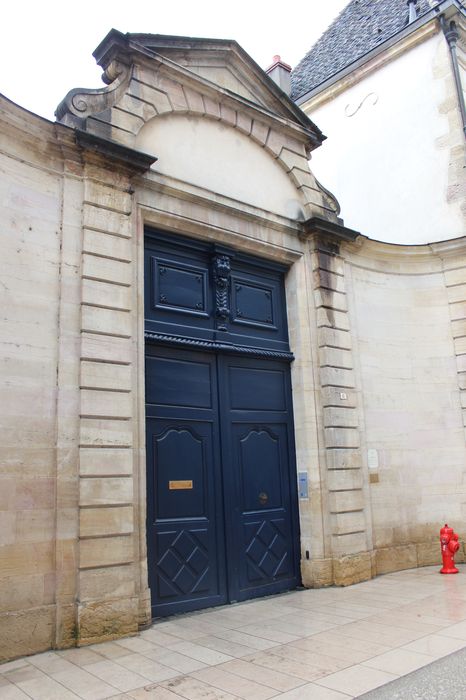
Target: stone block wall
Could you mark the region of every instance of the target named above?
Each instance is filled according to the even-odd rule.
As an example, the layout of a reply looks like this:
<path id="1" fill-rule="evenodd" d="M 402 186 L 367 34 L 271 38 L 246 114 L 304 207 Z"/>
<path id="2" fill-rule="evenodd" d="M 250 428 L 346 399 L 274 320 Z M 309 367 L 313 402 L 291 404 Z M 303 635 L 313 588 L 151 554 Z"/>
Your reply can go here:
<path id="1" fill-rule="evenodd" d="M 60 147 L 54 142 L 53 127 L 37 119 L 29 122 L 20 109 L 3 101 L 0 105 L 0 133 L 2 177 L 0 183 L 2 214 L 0 269 L 1 314 L 0 325 L 0 406 L 0 659 L 40 650 L 51 645 L 56 626 L 55 601 L 57 581 L 66 588 L 66 569 L 74 568 L 73 551 L 67 545 L 74 535 L 73 520 L 67 518 L 73 499 L 69 489 L 65 488 L 57 511 L 57 476 L 68 457 L 56 451 L 57 435 L 72 431 L 72 426 L 64 426 L 75 401 L 72 394 L 65 400 L 58 390 L 57 369 L 60 363 L 64 371 L 62 347 L 58 346 L 62 306 L 66 301 L 60 295 L 64 281 L 76 274 L 76 269 L 63 270 L 63 231 L 68 226 L 72 228 L 74 212 L 69 210 L 68 222 L 63 219 L 64 180 L 62 176 L 63 160 Z M 68 331 L 66 342 L 73 363 L 73 334 Z M 72 302 L 68 309 L 71 318 L 75 311 Z M 58 420 L 58 410 L 66 405 Z"/>
<path id="2" fill-rule="evenodd" d="M 462 407 L 462 360 L 461 291 L 465 284 L 466 270 L 463 266 L 465 239 L 437 246 L 400 249 L 365 241 L 348 253 L 346 264 L 350 288 L 350 308 L 364 431 L 362 444 L 364 460 L 368 469 L 376 573 L 436 563 L 440 560 L 438 538 L 440 528 L 446 521 L 458 531 L 463 541 L 465 536 L 465 497 L 466 448 Z"/>
<path id="3" fill-rule="evenodd" d="M 133 283 L 139 244 L 133 232 L 131 177 L 142 169 L 113 154 L 98 155 L 96 144 L 88 148 L 78 144 L 73 130 L 48 123 L 3 100 L 0 104 L 1 133 L 3 138 L 1 193 L 5 206 L 2 219 L 3 243 L 0 278 L 3 313 L 0 338 L 1 396 L 0 443 L 0 660 L 51 648 L 63 648 L 133 633 L 148 620 L 147 585 L 141 578 L 145 546 L 138 523 L 145 511 L 138 498 L 139 476 L 133 465 L 133 451 L 138 449 L 139 424 L 134 420 L 137 403 L 133 392 L 139 381 L 133 365 L 137 356 L 135 334 L 139 327 L 141 294 Z"/>

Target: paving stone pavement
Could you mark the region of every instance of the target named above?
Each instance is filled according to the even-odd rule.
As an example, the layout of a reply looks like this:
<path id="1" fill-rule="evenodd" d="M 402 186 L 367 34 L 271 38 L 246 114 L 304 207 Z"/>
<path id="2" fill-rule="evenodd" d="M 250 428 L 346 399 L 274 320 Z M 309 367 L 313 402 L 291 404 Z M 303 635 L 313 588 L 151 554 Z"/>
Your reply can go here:
<path id="1" fill-rule="evenodd" d="M 430 664 L 412 673 L 402 677 L 386 685 L 360 696 L 360 700 L 464 700 L 466 696 L 466 648 Z"/>
<path id="2" fill-rule="evenodd" d="M 466 695 L 386 695 L 391 692 L 416 692 L 417 675 L 412 672 L 422 668 L 421 678 L 442 674 L 441 665 L 464 672 L 464 656 L 453 654 L 466 647 L 466 566 L 460 564 L 460 575 L 441 577 L 436 566 L 393 573 L 350 587 L 303 590 L 158 621 L 137 636 L 75 649 L 46 652 L 0 665 L 0 700 L 7 700 L 173 700 L 267 700 L 274 697 L 283 700 L 343 700 L 367 695 L 371 700 L 389 698 L 460 700 Z M 444 662 L 428 666 L 439 659 Z M 444 692 L 453 692 L 451 685 Z"/>

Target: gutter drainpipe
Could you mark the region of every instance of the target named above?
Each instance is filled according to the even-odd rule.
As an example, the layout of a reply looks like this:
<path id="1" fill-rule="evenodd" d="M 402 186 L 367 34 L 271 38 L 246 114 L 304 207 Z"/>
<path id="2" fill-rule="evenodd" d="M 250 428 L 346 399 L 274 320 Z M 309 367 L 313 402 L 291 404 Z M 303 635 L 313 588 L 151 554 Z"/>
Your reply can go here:
<path id="1" fill-rule="evenodd" d="M 460 74 L 456 47 L 459 36 L 458 30 L 455 22 L 452 21 L 447 24 L 443 15 L 440 18 L 441 26 L 449 47 L 451 58 L 455 82 L 458 100 L 462 120 L 463 132 L 466 139 L 466 109 Z"/>
<path id="2" fill-rule="evenodd" d="M 408 3 L 409 16 L 408 21 L 408 25 L 417 19 L 417 10 L 416 8 L 417 0 L 408 0 L 407 5 Z"/>

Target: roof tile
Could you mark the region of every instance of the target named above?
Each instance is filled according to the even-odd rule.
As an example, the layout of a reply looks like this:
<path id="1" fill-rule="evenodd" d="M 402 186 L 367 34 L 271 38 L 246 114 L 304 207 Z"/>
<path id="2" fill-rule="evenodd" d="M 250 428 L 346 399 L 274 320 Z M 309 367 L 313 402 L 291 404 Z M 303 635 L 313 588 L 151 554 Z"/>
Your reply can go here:
<path id="1" fill-rule="evenodd" d="M 358 59 L 401 30 L 408 24 L 408 6 L 406 0 L 351 0 L 334 21 L 291 73 L 291 99 L 296 100 L 322 83 L 347 66 Z M 418 17 L 432 8 L 428 0 L 417 0 Z"/>

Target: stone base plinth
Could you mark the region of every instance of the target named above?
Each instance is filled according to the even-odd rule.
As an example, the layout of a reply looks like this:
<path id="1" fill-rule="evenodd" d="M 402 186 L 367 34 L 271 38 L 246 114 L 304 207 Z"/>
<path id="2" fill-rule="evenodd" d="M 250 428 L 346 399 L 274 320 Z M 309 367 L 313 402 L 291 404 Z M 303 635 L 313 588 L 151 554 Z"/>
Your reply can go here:
<path id="1" fill-rule="evenodd" d="M 334 584 L 340 586 L 345 586 L 350 585 L 371 579 L 374 574 L 373 560 L 374 556 L 372 552 L 363 552 L 360 553 L 334 559 L 333 567 L 334 575 Z"/>
<path id="2" fill-rule="evenodd" d="M 129 599 L 111 600 L 80 605 L 78 611 L 78 636 L 77 645 L 81 646 L 115 639 L 138 633 L 138 612 L 139 602 L 137 598 Z"/>
<path id="3" fill-rule="evenodd" d="M 33 654 L 50 649 L 53 645 L 55 622 L 55 605 L 49 605 L 29 609 L 22 611 L 7 612 L 0 615 L 0 662 L 7 661 L 19 657 Z"/>
<path id="4" fill-rule="evenodd" d="M 379 548 L 371 552 L 363 552 L 340 557 L 311 560 L 302 560 L 301 565 L 302 583 L 307 588 L 318 588 L 331 585 L 346 586 L 368 580 L 378 575 L 416 567 L 442 565 L 439 541 L 433 541 L 416 543 L 397 545 Z M 462 563 L 466 562 L 465 544 L 461 542 L 461 546 L 455 558 L 456 563 Z"/>
<path id="5" fill-rule="evenodd" d="M 304 587 L 309 588 L 318 588 L 332 585 L 334 583 L 333 578 L 333 561 L 330 559 L 310 560 L 303 559 L 301 562 L 301 574 Z"/>

